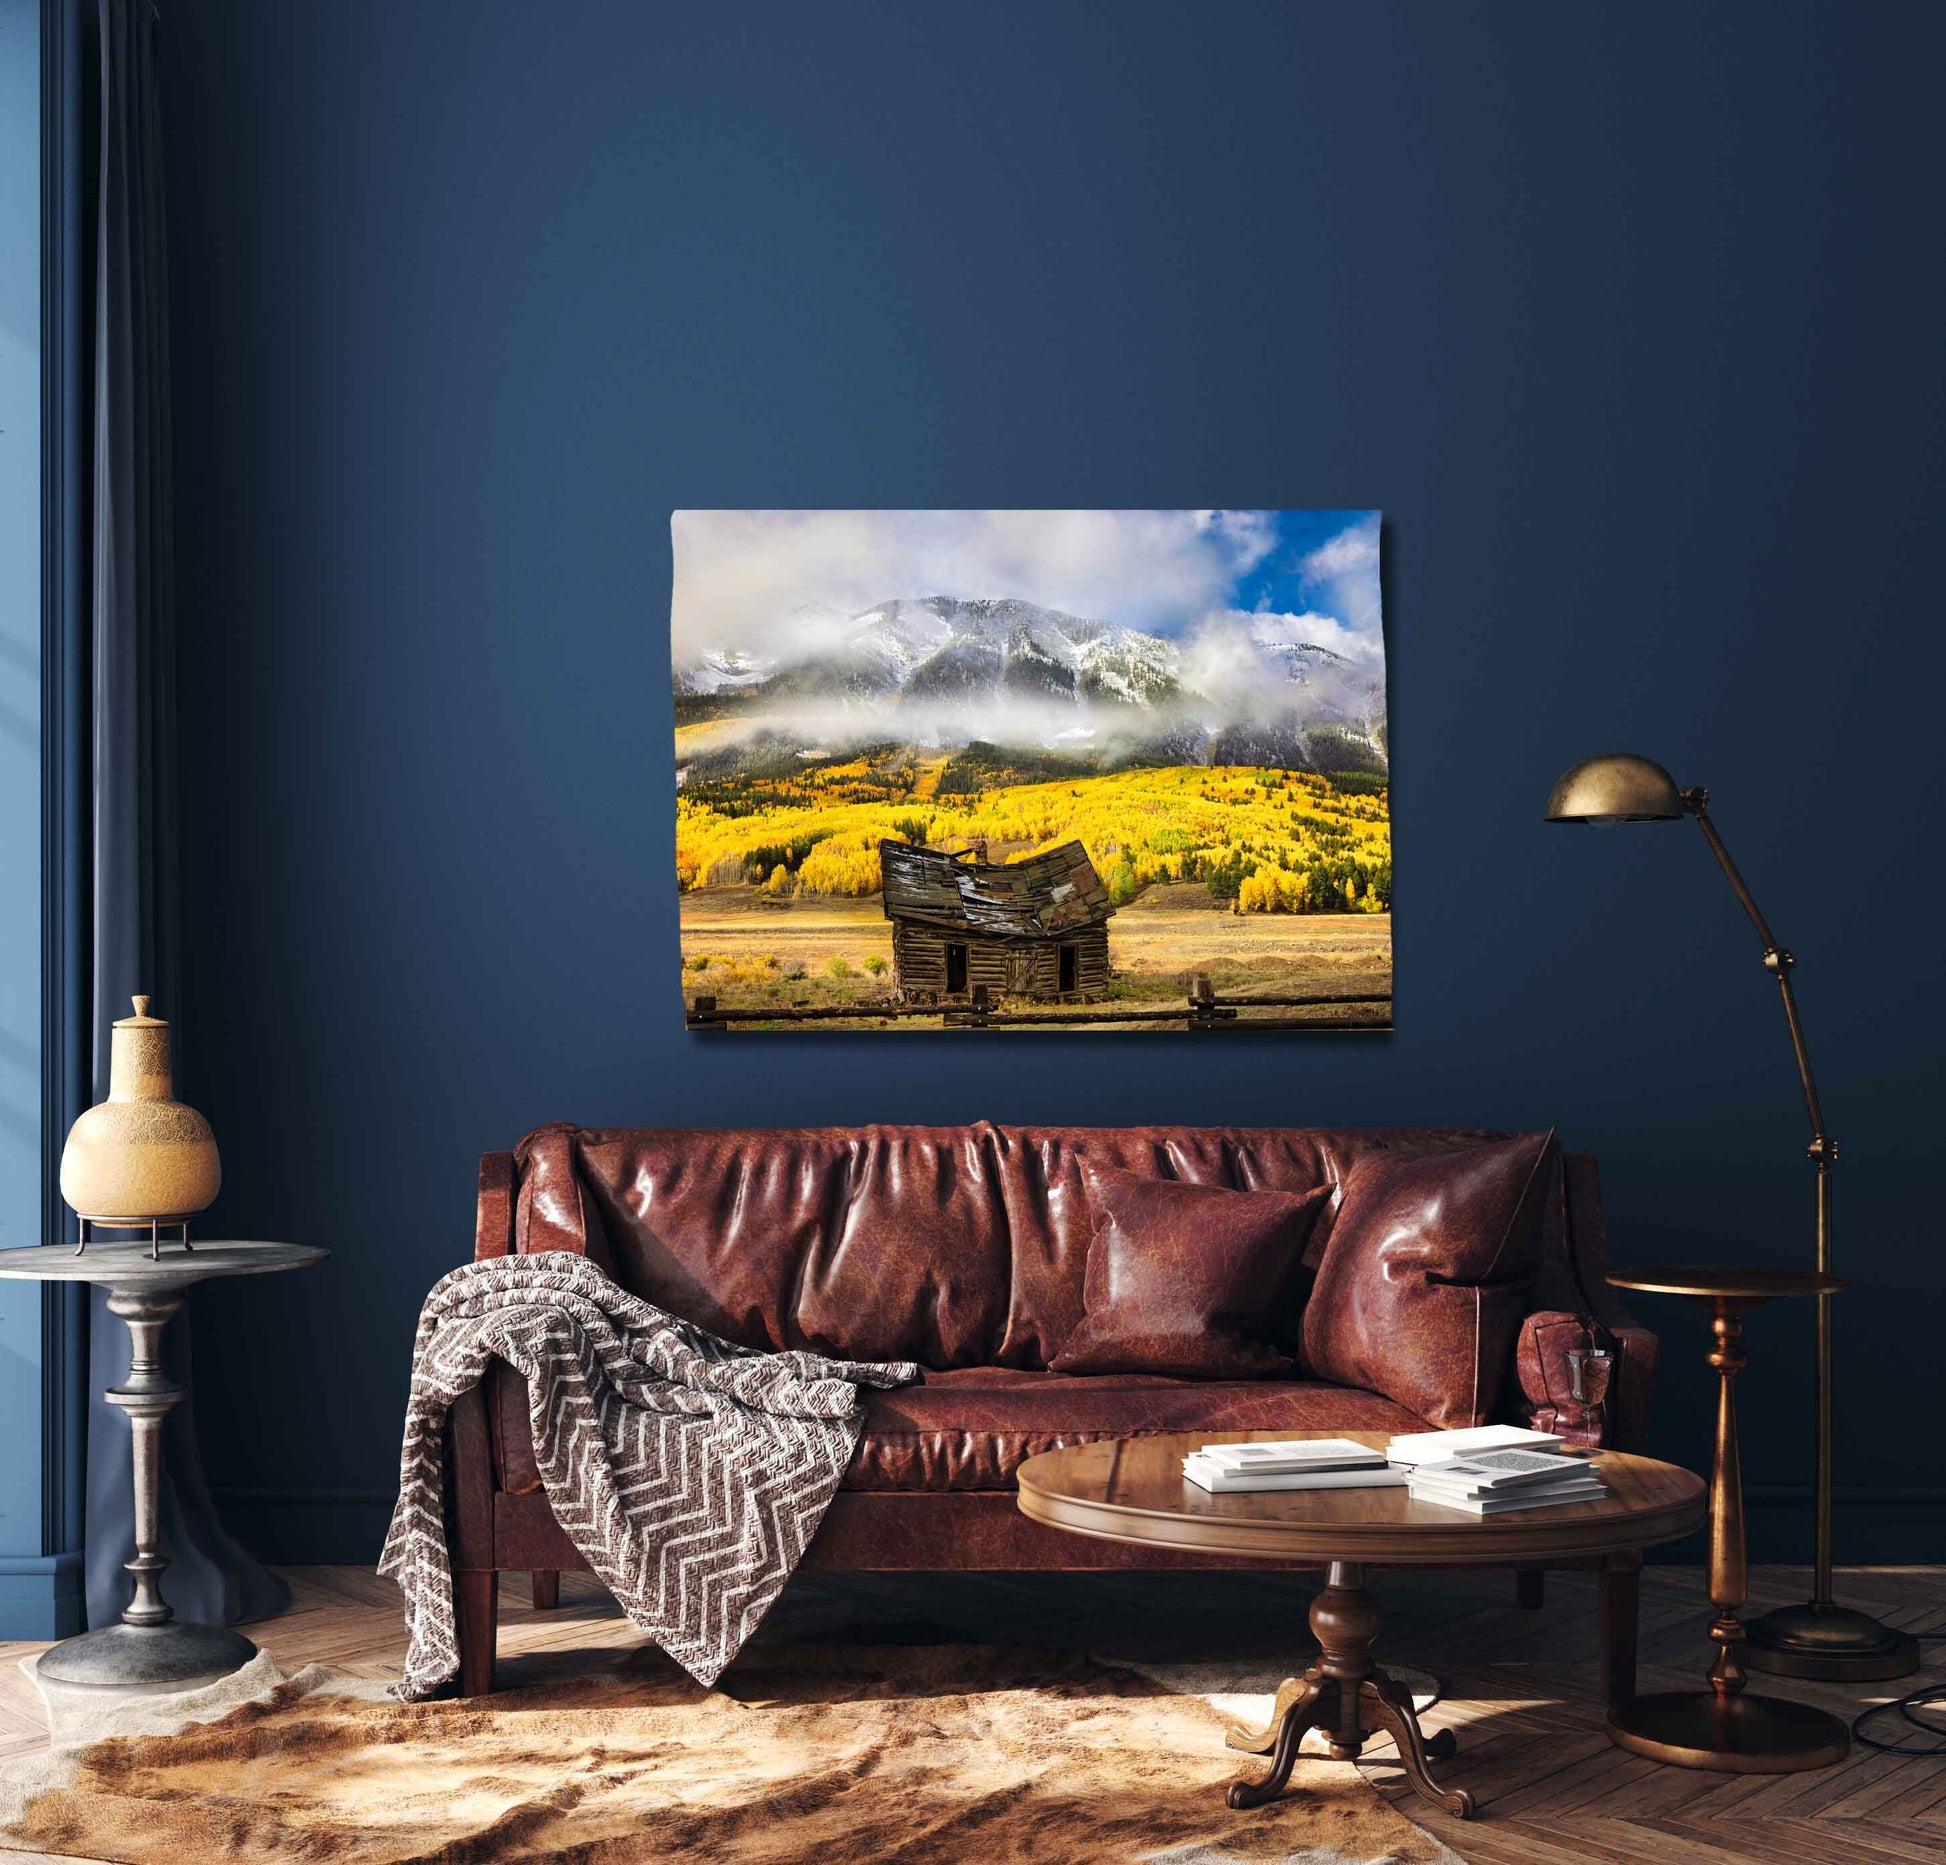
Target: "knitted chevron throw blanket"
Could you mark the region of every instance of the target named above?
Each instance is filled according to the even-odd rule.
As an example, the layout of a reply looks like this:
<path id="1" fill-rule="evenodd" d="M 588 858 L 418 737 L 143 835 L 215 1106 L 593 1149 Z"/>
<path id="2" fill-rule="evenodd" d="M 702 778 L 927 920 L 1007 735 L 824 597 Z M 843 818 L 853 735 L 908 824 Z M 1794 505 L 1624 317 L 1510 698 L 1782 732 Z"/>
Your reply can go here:
<path id="1" fill-rule="evenodd" d="M 407 1702 L 427 1697 L 459 1669 L 444 1503 L 445 1422 L 450 1407 L 498 1354 L 526 1377 L 537 1466 L 555 1518 L 626 1612 L 700 1683 L 711 1684 L 754 1631 L 800 1558 L 841 1480 L 863 1426 L 862 1386 L 891 1388 L 922 1377 L 912 1363 L 854 1364 L 798 1351 L 765 1353 L 732 1345 L 624 1291 L 579 1253 L 550 1252 L 475 1261 L 445 1276 L 427 1296 L 417 1328 L 401 1461 L 400 1493 L 380 1564 L 404 1592 L 410 1646 L 396 1695 Z"/>

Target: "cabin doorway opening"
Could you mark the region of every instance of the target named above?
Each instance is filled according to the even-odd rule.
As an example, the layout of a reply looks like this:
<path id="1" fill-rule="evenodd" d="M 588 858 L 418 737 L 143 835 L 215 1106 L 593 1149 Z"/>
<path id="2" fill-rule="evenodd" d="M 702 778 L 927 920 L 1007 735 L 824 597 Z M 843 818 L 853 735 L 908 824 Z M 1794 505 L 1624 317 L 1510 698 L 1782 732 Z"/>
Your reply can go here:
<path id="1" fill-rule="evenodd" d="M 1078 947 L 1072 944 L 1061 944 L 1058 949 L 1058 992 L 1063 995 L 1072 994 L 1078 990 Z"/>
<path id="2" fill-rule="evenodd" d="M 968 988 L 968 947 L 965 943 L 947 942 L 945 950 L 946 972 L 946 989 L 949 994 L 963 994 Z"/>

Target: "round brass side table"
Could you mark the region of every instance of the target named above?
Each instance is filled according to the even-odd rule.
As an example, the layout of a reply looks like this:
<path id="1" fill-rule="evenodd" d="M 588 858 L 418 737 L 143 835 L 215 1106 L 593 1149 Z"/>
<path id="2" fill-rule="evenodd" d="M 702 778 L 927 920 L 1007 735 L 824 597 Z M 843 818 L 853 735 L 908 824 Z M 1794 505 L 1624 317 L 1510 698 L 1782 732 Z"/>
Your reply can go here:
<path id="1" fill-rule="evenodd" d="M 1637 1695 L 1609 1711 L 1608 1732 L 1615 1744 L 1656 1761 L 1695 1769 L 1745 1773 L 1786 1773 L 1830 1766 L 1846 1757 L 1850 1733 L 1839 1718 L 1797 1701 L 1748 1693 L 1740 1652 L 1746 1633 L 1736 1613 L 1747 1597 L 1747 1557 L 1741 1476 L 1732 1380 L 1749 1363 L 1742 1347 L 1743 1316 L 1766 1301 L 1792 1295 L 1825 1296 L 1847 1287 L 1847 1278 L 1811 1271 L 1761 1268 L 1677 1267 L 1613 1272 L 1606 1279 L 1619 1289 L 1684 1296 L 1709 1311 L 1713 1341 L 1708 1363 L 1720 1375 L 1709 1518 L 1709 1597 L 1717 1612 L 1709 1634 L 1718 1649 L 1704 1689 Z"/>
<path id="2" fill-rule="evenodd" d="M 183 1388 L 163 1371 L 158 1348 L 163 1329 L 184 1304 L 188 1287 L 203 1280 L 308 1267 L 329 1253 L 313 1246 L 263 1241 L 202 1241 L 189 1250 L 144 1241 L 89 1242 L 81 1254 L 59 1247 L 29 1247 L 0 1251 L 0 1278 L 89 1282 L 109 1288 L 108 1306 L 131 1330 L 132 1356 L 128 1377 L 103 1395 L 128 1415 L 132 1433 L 134 1558 L 125 1564 L 135 1578 L 134 1596 L 118 1622 L 54 1644 L 38 1661 L 38 1674 L 63 1686 L 124 1694 L 183 1690 L 230 1674 L 257 1654 L 253 1641 L 228 1628 L 177 1620 L 160 1593 L 160 1575 L 168 1564 L 158 1548 L 162 1420 L 182 1397 Z"/>

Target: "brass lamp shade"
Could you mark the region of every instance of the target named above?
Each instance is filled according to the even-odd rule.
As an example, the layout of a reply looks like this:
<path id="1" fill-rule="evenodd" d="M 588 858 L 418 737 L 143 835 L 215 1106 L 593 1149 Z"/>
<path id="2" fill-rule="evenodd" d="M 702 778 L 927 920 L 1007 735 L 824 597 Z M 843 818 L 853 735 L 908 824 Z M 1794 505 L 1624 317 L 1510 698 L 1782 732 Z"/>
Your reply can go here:
<path id="1" fill-rule="evenodd" d="M 1545 812 L 1546 821 L 1566 823 L 1605 823 L 1678 820 L 1686 814 L 1682 795 L 1670 774 L 1659 764 L 1638 755 L 1617 753 L 1587 759 L 1571 767 L 1554 785 Z"/>

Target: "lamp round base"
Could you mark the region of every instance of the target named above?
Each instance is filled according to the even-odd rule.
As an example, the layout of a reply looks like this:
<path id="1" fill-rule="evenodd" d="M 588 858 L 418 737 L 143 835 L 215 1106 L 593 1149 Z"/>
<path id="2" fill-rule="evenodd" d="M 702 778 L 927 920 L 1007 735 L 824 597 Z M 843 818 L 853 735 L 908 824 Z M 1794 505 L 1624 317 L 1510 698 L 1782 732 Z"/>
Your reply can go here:
<path id="1" fill-rule="evenodd" d="M 253 1641 L 227 1628 L 172 1620 L 153 1628 L 119 1623 L 71 1638 L 45 1651 L 35 1667 L 39 1676 L 63 1687 L 95 1690 L 122 1695 L 184 1690 L 230 1675 L 257 1655 Z"/>
<path id="2" fill-rule="evenodd" d="M 1741 1693 L 1728 1697 L 1706 1689 L 1639 1696 L 1609 1711 L 1608 1735 L 1618 1746 L 1664 1764 L 1710 1771 L 1737 1773 L 1790 1773 L 1834 1765 L 1848 1753 L 1849 1733 L 1845 1723 L 1821 1710 L 1789 1700 Z"/>
<path id="3" fill-rule="evenodd" d="M 1748 1623 L 1741 1659 L 1747 1669 L 1777 1675 L 1833 1682 L 1877 1681 L 1908 1675 L 1919 1668 L 1920 1652 L 1917 1640 L 1853 1609 L 1804 1603 L 1771 1611 Z"/>

